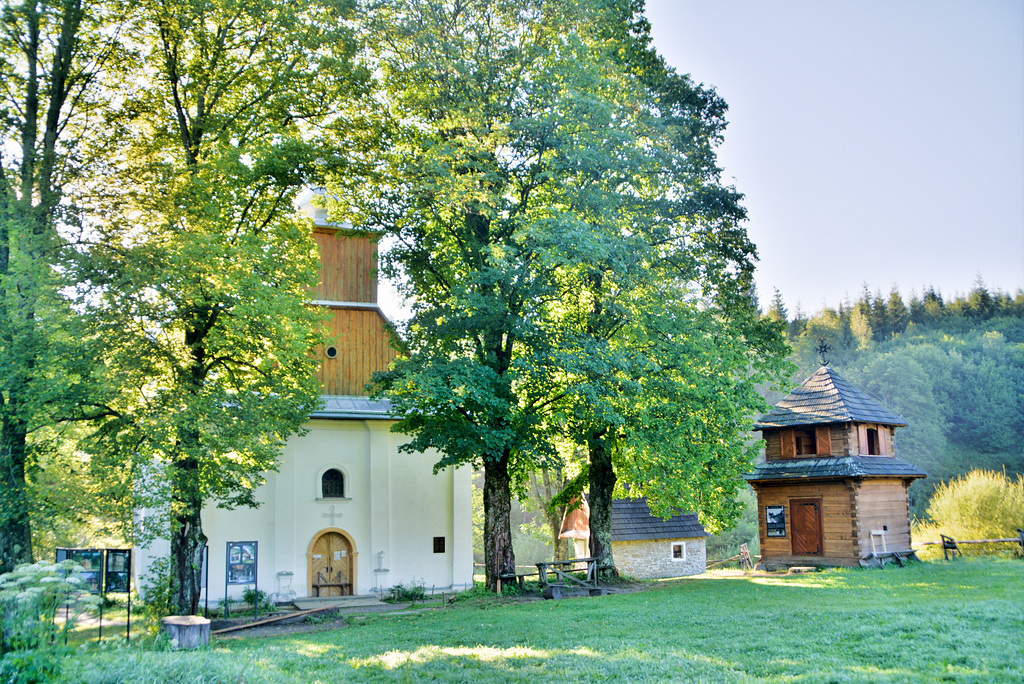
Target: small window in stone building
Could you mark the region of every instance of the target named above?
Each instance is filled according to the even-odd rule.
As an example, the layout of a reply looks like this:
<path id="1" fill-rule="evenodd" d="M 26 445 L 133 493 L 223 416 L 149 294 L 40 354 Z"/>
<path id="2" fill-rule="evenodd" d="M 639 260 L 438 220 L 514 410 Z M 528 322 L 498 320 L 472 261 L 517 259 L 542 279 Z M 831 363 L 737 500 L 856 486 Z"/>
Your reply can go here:
<path id="1" fill-rule="evenodd" d="M 676 542 L 671 544 L 671 558 L 675 561 L 682 561 L 686 559 L 686 546 L 684 542 Z"/>
<path id="2" fill-rule="evenodd" d="M 433 537 L 433 553 L 445 553 L 445 542 L 446 538 L 443 536 Z"/>
<path id="3" fill-rule="evenodd" d="M 344 476 L 338 469 L 329 469 L 322 475 L 322 498 L 344 498 Z"/>

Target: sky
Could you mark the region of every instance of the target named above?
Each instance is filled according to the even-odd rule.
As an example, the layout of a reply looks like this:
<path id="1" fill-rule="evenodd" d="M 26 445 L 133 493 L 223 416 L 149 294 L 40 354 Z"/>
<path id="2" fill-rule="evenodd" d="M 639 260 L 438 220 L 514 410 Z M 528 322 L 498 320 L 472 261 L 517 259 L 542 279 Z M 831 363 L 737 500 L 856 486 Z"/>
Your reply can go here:
<path id="1" fill-rule="evenodd" d="M 865 285 L 886 295 L 895 284 L 906 297 L 930 285 L 948 296 L 968 293 L 980 274 L 987 287 L 1013 293 L 1024 286 L 1024 3 L 1019 0 L 872 0 L 854 1 L 740 0 L 646 0 L 656 47 L 669 63 L 698 82 L 714 87 L 729 105 L 729 123 L 718 157 L 725 181 L 745 195 L 748 233 L 758 248 L 757 286 L 765 305 L 778 287 L 790 312 L 811 313 L 859 296 Z"/>

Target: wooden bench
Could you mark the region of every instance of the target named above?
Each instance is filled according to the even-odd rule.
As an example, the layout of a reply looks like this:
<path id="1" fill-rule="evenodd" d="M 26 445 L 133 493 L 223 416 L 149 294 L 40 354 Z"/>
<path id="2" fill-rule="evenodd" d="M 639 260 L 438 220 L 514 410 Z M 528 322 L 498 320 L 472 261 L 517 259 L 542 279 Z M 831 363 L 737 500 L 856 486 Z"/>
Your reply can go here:
<path id="1" fill-rule="evenodd" d="M 911 560 L 921 562 L 914 550 L 893 550 L 892 551 L 872 552 L 863 558 L 862 563 L 867 566 L 873 561 L 877 563 L 880 568 L 884 566 L 889 560 L 894 561 L 900 568 L 905 567 L 906 562 Z"/>
<path id="2" fill-rule="evenodd" d="M 340 588 L 340 596 L 353 595 L 353 590 L 351 582 L 343 582 L 342 571 L 338 572 L 333 581 L 330 580 L 329 576 L 325 576 L 321 570 L 317 575 L 312 585 L 314 597 L 320 597 L 320 589 Z"/>
<path id="3" fill-rule="evenodd" d="M 501 585 L 516 584 L 520 591 L 525 591 L 525 583 L 528 578 L 536 577 L 538 573 L 506 573 L 499 576 L 499 578 Z"/>

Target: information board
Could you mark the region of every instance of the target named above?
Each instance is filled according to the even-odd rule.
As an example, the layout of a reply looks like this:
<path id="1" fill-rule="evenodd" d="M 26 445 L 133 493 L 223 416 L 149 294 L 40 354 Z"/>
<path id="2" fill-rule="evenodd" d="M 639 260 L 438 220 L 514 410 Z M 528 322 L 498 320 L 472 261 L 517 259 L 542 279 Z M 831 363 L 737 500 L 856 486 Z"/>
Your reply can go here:
<path id="1" fill-rule="evenodd" d="M 254 584 L 256 580 L 256 569 L 258 550 L 258 544 L 254 541 L 246 541 L 242 542 L 227 542 L 227 567 L 226 582 L 230 585 L 237 585 Z"/>

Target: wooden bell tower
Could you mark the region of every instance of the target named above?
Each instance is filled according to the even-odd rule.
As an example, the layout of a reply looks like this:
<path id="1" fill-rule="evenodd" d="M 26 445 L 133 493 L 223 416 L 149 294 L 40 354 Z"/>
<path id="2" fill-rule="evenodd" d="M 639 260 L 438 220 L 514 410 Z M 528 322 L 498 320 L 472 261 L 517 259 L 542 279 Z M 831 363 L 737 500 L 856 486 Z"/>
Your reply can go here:
<path id="1" fill-rule="evenodd" d="M 328 334 L 330 342 L 317 350 L 323 360 L 317 378 L 323 383 L 324 395 L 363 396 L 367 394 L 365 386 L 374 372 L 386 370 L 397 354 L 392 345 L 390 325 L 377 303 L 377 236 L 372 233 L 353 231 L 347 227 L 328 223 L 326 210 L 314 207 L 310 202 L 302 209 L 315 220 L 313 235 L 320 251 L 321 269 L 314 304 L 331 311 Z"/>

